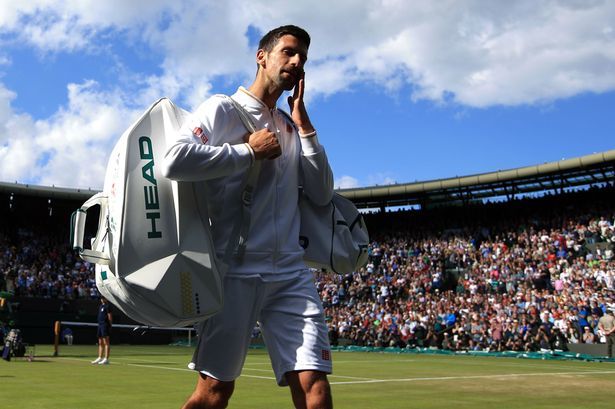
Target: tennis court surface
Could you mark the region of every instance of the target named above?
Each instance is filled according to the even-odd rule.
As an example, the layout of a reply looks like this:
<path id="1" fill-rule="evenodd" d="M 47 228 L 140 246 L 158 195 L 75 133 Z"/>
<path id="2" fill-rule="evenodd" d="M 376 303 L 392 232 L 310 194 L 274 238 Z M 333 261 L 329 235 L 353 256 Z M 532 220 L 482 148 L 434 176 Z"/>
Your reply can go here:
<path id="1" fill-rule="evenodd" d="M 556 361 L 507 358 L 352 352 L 334 352 L 333 357 L 335 373 L 330 378 L 336 408 L 369 409 L 428 408 L 480 409 L 487 408 L 555 408 L 560 409 L 613 408 L 615 400 L 615 362 Z M 192 352 L 191 348 L 176 346 L 112 346 L 110 366 L 90 365 L 96 353 L 96 345 L 61 346 L 59 357 L 53 357 L 53 345 L 38 345 L 34 360 L 14 359 L 9 362 L 0 361 L 0 394 L 3 408 L 88 409 L 117 407 L 134 409 L 179 408 L 192 389 L 196 378 L 195 373 L 187 368 Z M 292 406 L 288 389 L 276 386 L 266 350 L 250 350 L 242 375 L 238 380 L 229 408 L 287 408 Z"/>

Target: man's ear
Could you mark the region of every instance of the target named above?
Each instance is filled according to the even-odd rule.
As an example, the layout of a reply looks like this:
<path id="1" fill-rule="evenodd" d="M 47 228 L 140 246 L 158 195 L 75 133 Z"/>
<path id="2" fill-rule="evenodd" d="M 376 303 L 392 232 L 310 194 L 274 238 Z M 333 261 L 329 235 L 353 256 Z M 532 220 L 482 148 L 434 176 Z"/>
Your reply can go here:
<path id="1" fill-rule="evenodd" d="M 265 59 L 266 53 L 263 49 L 259 49 L 256 54 L 256 61 L 259 66 L 263 68 L 266 68 L 266 63 Z"/>

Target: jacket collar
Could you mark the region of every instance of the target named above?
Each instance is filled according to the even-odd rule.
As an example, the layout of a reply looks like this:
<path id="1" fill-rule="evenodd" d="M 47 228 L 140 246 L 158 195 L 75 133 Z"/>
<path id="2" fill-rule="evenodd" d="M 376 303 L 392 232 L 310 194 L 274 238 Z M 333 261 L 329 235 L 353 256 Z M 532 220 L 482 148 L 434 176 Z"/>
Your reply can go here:
<path id="1" fill-rule="evenodd" d="M 255 96 L 248 90 L 244 87 L 240 86 L 236 92 L 232 97 L 234 99 L 243 106 L 249 111 L 256 111 L 260 112 L 265 111 L 269 111 L 268 106 L 261 100 Z"/>

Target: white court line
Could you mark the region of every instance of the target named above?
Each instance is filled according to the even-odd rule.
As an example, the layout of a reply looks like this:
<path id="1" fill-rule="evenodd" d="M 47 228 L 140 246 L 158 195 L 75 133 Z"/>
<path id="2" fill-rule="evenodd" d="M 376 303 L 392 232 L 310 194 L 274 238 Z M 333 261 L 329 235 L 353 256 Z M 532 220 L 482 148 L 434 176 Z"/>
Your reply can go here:
<path id="1" fill-rule="evenodd" d="M 532 373 L 510 374 L 501 374 L 466 376 L 442 377 L 428 377 L 412 378 L 390 379 L 377 379 L 361 381 L 335 382 L 331 382 L 331 385 L 355 384 L 368 383 L 406 382 L 421 381 L 457 380 L 470 379 L 499 378 L 524 377 L 529 376 L 553 376 L 576 375 L 610 374 L 615 374 L 615 371 L 604 371 L 582 372 L 575 371 L 575 372 L 543 373 Z"/>
<path id="2" fill-rule="evenodd" d="M 261 376 L 251 375 L 243 374 L 243 373 L 239 376 L 242 377 L 255 378 L 259 379 L 276 380 L 276 381 L 278 380 L 274 377 L 269 377 Z"/>
<path id="3" fill-rule="evenodd" d="M 347 376 L 341 375 L 329 374 L 328 377 L 339 378 L 352 379 L 368 381 L 372 381 L 376 379 L 370 378 L 366 378 Z"/>
<path id="4" fill-rule="evenodd" d="M 378 363 L 400 363 L 417 362 L 417 360 L 388 360 L 374 360 L 352 361 L 342 361 L 334 360 L 334 364 Z M 529 367 L 537 367 L 544 368 L 544 365 L 527 362 L 500 362 L 497 366 L 507 366 L 519 368 Z M 165 363 L 174 364 L 174 361 L 168 361 L 160 359 L 154 360 L 150 359 L 130 358 L 112 358 L 116 361 L 135 361 L 157 363 Z M 557 368 L 569 370 L 590 371 L 591 373 L 591 369 L 578 368 L 573 365 L 561 365 L 553 364 L 548 366 L 551 368 Z M 461 360 L 456 360 L 456 363 L 461 363 L 468 366 L 491 366 L 493 362 L 473 362 Z M 244 370 L 265 371 L 270 371 L 270 369 L 261 369 L 251 368 L 250 365 L 270 365 L 270 361 L 266 361 L 262 362 L 253 362 L 244 366 Z M 436 359 L 431 362 L 446 364 L 445 360 Z"/>
<path id="5" fill-rule="evenodd" d="M 349 379 L 364 380 L 373 380 L 373 378 L 357 377 L 350 376 L 338 375 L 330 374 L 329 377 L 333 377 Z M 270 372 L 273 370 L 269 369 L 265 369 L 249 368 L 244 367 L 243 370 L 246 371 L 255 371 L 266 372 Z"/>
<path id="6" fill-rule="evenodd" d="M 170 367 L 155 365 L 147 365 L 141 364 L 127 363 L 121 362 L 121 365 L 146 368 L 152 368 L 168 370 L 179 371 L 194 372 L 195 371 L 187 368 L 180 368 Z M 243 373 L 239 376 L 244 377 L 261 379 L 276 380 L 276 378 L 272 377 L 253 375 Z M 373 379 L 367 378 L 363 378 L 346 376 L 338 375 L 328 375 L 334 377 L 348 379 L 352 379 L 366 381 L 370 381 Z M 59 357 L 60 359 L 65 360 L 72 360 L 82 362 L 89 362 L 89 359 L 81 358 Z M 245 370 L 268 372 L 272 371 L 269 369 L 244 368 Z M 123 360 L 130 360 L 127 358 L 123 358 Z M 121 359 L 117 359 L 113 362 L 119 361 Z"/>
<path id="7" fill-rule="evenodd" d="M 343 361 L 333 360 L 334 364 L 356 363 L 367 362 L 371 363 L 386 362 L 415 362 L 419 361 L 423 363 L 430 362 L 442 364 L 446 364 L 450 361 L 455 360 L 456 365 L 458 363 L 469 366 L 493 366 L 493 361 L 486 362 L 468 361 L 459 358 L 474 358 L 474 356 L 466 355 L 461 355 L 447 356 L 439 356 L 440 359 L 428 359 L 426 356 L 425 359 L 403 360 L 376 360 L 354 361 Z M 591 371 L 591 369 L 584 369 L 574 365 L 575 364 L 582 364 L 582 362 L 576 361 L 566 361 L 555 365 L 555 361 L 546 360 L 549 362 L 553 362 L 553 364 L 548 365 L 549 368 L 556 369 L 587 371 Z M 546 366 L 537 363 L 527 362 L 509 362 L 499 361 L 498 366 L 508 366 L 516 368 L 535 367 L 543 368 Z M 502 357 L 504 358 L 517 359 L 514 357 Z M 571 363 L 565 366 L 565 362 Z M 609 364 L 609 362 L 604 362 L 604 364 Z M 494 357 L 485 357 L 489 359 Z"/>
<path id="8" fill-rule="evenodd" d="M 191 372 L 195 372 L 196 371 L 186 368 L 176 368 L 159 366 L 153 365 L 131 364 L 125 364 L 123 365 L 131 366 L 147 368 L 152 368 L 168 370 L 183 371 Z M 243 373 L 239 376 L 244 377 L 261 379 L 276 380 L 276 378 L 274 377 L 269 377 L 253 375 L 243 374 Z"/>
<path id="9" fill-rule="evenodd" d="M 383 362 L 416 362 L 418 359 L 372 359 L 361 361 L 338 361 L 337 359 L 333 359 L 332 363 L 339 364 L 359 364 L 366 363 L 370 364 Z M 271 365 L 271 361 L 264 361 L 262 362 L 251 362 L 247 365 Z"/>
<path id="10" fill-rule="evenodd" d="M 407 382 L 428 381 L 442 381 L 455 380 L 474 379 L 497 378 L 507 378 L 537 376 L 560 376 L 571 375 L 575 376 L 607 374 L 615 374 L 615 371 L 576 371 L 572 372 L 560 372 L 538 373 L 497 374 L 466 376 L 436 377 L 425 377 L 409 378 L 387 379 L 380 379 L 358 378 L 360 380 L 350 381 L 338 381 L 330 382 L 331 385 L 344 385 L 374 383 Z M 120 363 L 121 365 L 168 370 L 193 372 L 194 371 L 186 368 L 177 368 L 153 365 L 132 364 Z M 244 374 L 242 372 L 241 377 L 255 378 L 259 379 L 276 380 L 275 377 L 269 377 Z M 84 362 L 89 362 L 89 359 L 77 358 L 59 357 L 59 359 L 68 360 L 72 360 Z M 342 377 L 352 379 L 341 375 L 328 375 L 332 377 Z"/>
<path id="11" fill-rule="evenodd" d="M 165 363 L 176 365 L 177 363 L 176 362 L 172 362 L 159 360 L 150 360 L 134 358 L 116 358 L 112 356 L 111 355 L 110 361 L 115 362 L 113 363 L 120 361 L 138 361 L 142 362 L 161 363 Z M 58 357 L 58 359 L 67 360 L 83 361 L 88 362 L 92 360 L 92 358 L 82 358 L 62 357 Z M 121 363 L 125 365 L 130 365 L 130 363 Z"/>
<path id="12" fill-rule="evenodd" d="M 181 350 L 175 351 L 167 353 L 161 352 L 152 351 L 151 349 L 146 348 L 142 348 L 131 346 L 130 348 L 130 352 L 134 353 L 135 352 L 140 353 L 144 355 L 155 356 L 183 356 L 185 351 Z M 192 350 L 186 350 L 189 352 Z"/>
<path id="13" fill-rule="evenodd" d="M 127 363 L 122 365 L 130 366 L 148 368 L 164 369 L 168 370 L 181 371 L 193 372 L 195 371 L 187 368 L 180 368 L 168 367 L 152 365 L 136 364 Z"/>
<path id="14" fill-rule="evenodd" d="M 615 371 L 594 371 L 590 372 L 582 371 L 576 371 L 574 372 L 540 373 L 501 374 L 466 376 L 444 377 L 427 377 L 411 378 L 389 379 L 374 379 L 353 377 L 338 375 L 329 375 L 329 377 L 352 379 L 357 379 L 354 381 L 338 381 L 330 382 L 331 385 L 342 385 L 355 384 L 378 383 L 403 382 L 455 380 L 472 379 L 497 378 L 505 378 L 531 376 L 557 376 L 574 375 L 615 374 Z M 124 365 L 139 367 L 192 372 L 190 369 L 165 367 L 153 365 L 131 364 Z M 241 373 L 241 377 L 272 380 L 277 380 L 273 377 L 252 375 Z M 259 370 L 262 371 L 269 371 L 267 370 Z"/>
<path id="15" fill-rule="evenodd" d="M 137 361 L 144 362 L 159 363 L 163 363 L 176 364 L 176 361 L 167 361 L 159 359 L 155 360 L 151 359 L 129 358 L 117 358 L 111 357 L 116 361 Z"/>
<path id="16" fill-rule="evenodd" d="M 125 363 L 121 362 L 120 364 L 123 365 L 136 367 L 149 368 L 178 371 L 194 372 L 195 371 L 187 368 L 180 368 L 170 367 L 155 365 L 150 365 L 129 363 Z M 330 374 L 332 375 L 327 375 L 330 377 L 359 380 L 358 384 L 359 383 L 370 382 L 375 380 L 372 379 L 338 375 L 334 375 Z M 253 375 L 242 373 L 240 376 L 242 377 L 272 380 L 276 380 L 276 378 L 272 377 Z M 70 360 L 82 362 L 89 362 L 89 359 L 81 358 L 59 357 L 59 359 L 66 360 Z M 270 372 L 270 369 L 244 368 L 242 369 L 246 370 L 268 372 Z M 115 359 L 114 362 L 115 362 L 121 359 Z M 124 358 L 124 360 L 128 360 L 128 358 Z"/>
<path id="17" fill-rule="evenodd" d="M 416 362 L 419 360 L 413 359 L 404 360 L 392 359 L 384 359 L 380 360 L 354 360 L 350 361 L 340 360 L 333 360 L 334 364 L 351 364 L 374 363 L 403 363 Z M 158 363 L 164 362 L 165 363 L 175 363 L 175 361 L 167 361 L 163 359 L 146 359 L 133 357 L 129 358 L 122 358 L 113 357 L 113 361 L 134 361 Z M 269 359 L 261 362 L 250 362 L 245 365 L 243 369 L 251 369 L 249 365 L 271 365 Z M 492 365 L 489 363 L 474 363 L 464 362 L 464 364 L 480 366 L 485 365 Z M 164 357 L 179 356 L 179 355 L 165 354 Z M 512 364 L 507 364 L 505 365 L 518 366 L 525 366 L 520 363 L 516 365 Z M 434 360 L 434 362 L 443 362 L 443 360 Z M 565 367 L 565 369 L 573 369 L 571 368 Z M 425 362 L 425 359 L 420 361 Z M 86 361 L 88 358 L 84 358 Z"/>
<path id="18" fill-rule="evenodd" d="M 570 370 L 577 369 L 578 374 L 587 373 L 593 373 L 594 371 L 590 369 L 576 368 L 571 366 L 557 365 L 552 365 L 551 368 L 560 368 Z M 497 366 L 526 367 L 543 367 L 542 365 L 530 363 L 501 363 Z M 385 361 L 373 360 L 367 361 L 343 361 L 341 362 L 335 361 L 336 364 L 343 363 L 349 363 L 366 362 L 370 363 L 389 362 L 414 362 L 417 360 L 398 361 L 400 360 L 387 360 Z M 114 358 L 113 362 L 122 361 L 136 361 L 156 363 L 165 362 L 160 360 L 150 360 L 134 358 Z M 335 377 L 351 379 L 366 380 L 374 380 L 371 378 L 353 377 L 349 376 L 335 375 L 332 374 L 328 377 Z M 253 371 L 270 372 L 271 369 L 252 368 L 248 366 L 244 366 L 243 370 Z M 464 362 L 463 364 L 471 366 L 490 366 L 491 363 Z M 59 357 L 63 359 L 82 361 L 89 361 L 89 358 L 77 358 Z M 270 364 L 270 362 L 263 362 L 263 364 Z M 175 362 L 167 362 L 170 364 L 175 364 Z M 145 365 L 149 367 L 153 365 Z"/>

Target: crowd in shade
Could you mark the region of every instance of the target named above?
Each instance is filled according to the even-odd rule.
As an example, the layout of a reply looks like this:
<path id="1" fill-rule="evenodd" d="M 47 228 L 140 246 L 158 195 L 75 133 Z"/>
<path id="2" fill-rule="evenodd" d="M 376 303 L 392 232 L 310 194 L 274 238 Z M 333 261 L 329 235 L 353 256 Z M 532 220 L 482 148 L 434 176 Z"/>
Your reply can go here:
<path id="1" fill-rule="evenodd" d="M 365 218 L 371 235 L 368 264 L 357 272 L 343 275 L 324 273 L 316 273 L 316 284 L 322 298 L 332 343 L 380 347 L 433 347 L 452 350 L 531 351 L 546 349 L 566 350 L 568 344 L 605 342 L 597 321 L 611 307 L 615 307 L 615 237 L 613 188 L 494 203 L 466 204 L 462 206 L 368 214 Z M 0 232 L 0 291 L 8 291 L 16 297 L 35 297 L 68 299 L 98 298 L 93 266 L 80 260 L 64 240 L 25 227 L 9 234 Z"/>
<path id="2" fill-rule="evenodd" d="M 452 209 L 394 212 L 365 216 L 373 237 L 368 265 L 356 273 L 343 275 L 318 274 L 317 286 L 324 304 L 332 343 L 380 347 L 432 347 L 451 350 L 515 351 L 566 350 L 569 343 L 591 343 L 606 342 L 598 326 L 598 319 L 615 305 L 615 260 L 613 256 L 615 208 L 612 197 L 585 192 L 575 194 L 492 204 L 484 204 Z"/>
<path id="3" fill-rule="evenodd" d="M 97 299 L 99 295 L 96 286 L 93 265 L 82 261 L 70 248 L 67 241 L 48 234 L 35 233 L 27 228 L 22 228 L 11 239 L 4 234 L 0 234 L 0 289 L 11 293 L 16 297 L 60 298 L 69 300 L 88 298 Z"/>

